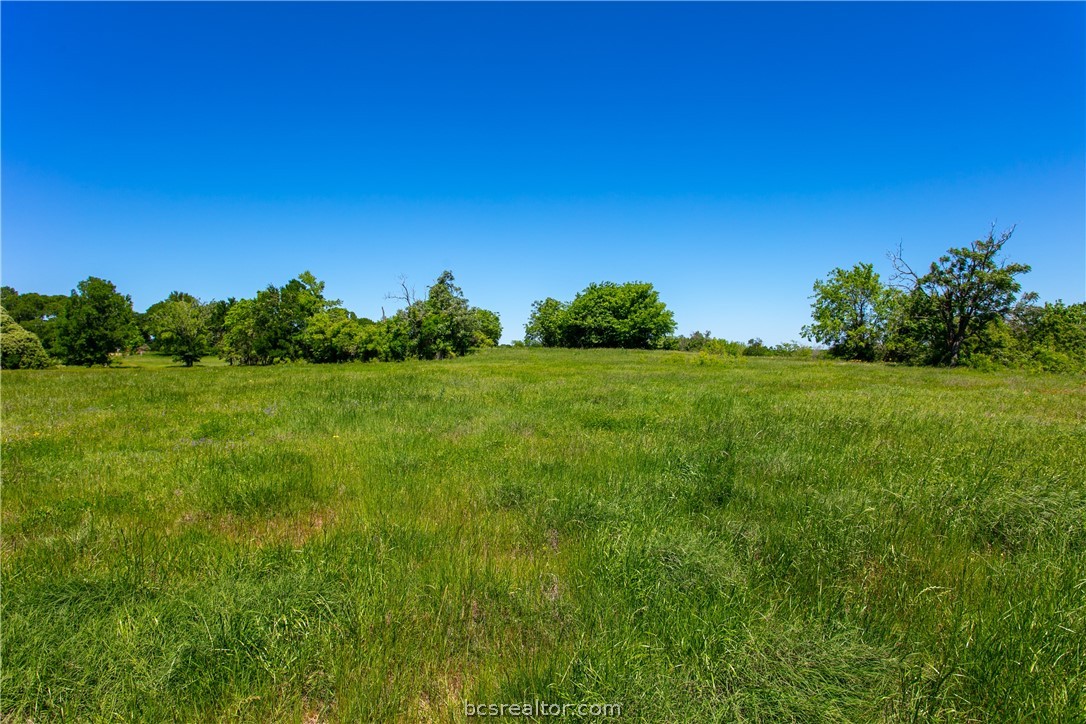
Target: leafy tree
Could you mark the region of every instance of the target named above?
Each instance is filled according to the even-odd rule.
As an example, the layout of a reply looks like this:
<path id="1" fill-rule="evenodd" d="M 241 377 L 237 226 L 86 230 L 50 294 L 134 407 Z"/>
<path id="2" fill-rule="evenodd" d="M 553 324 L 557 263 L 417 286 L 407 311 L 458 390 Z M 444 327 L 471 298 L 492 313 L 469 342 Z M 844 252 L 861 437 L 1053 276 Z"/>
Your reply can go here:
<path id="1" fill-rule="evenodd" d="M 117 292 L 115 286 L 110 281 L 94 277 L 90 277 L 79 283 L 58 318 L 58 344 L 66 364 L 80 365 L 109 364 L 111 353 L 127 348 L 138 341 L 140 337 L 134 319 L 130 298 Z"/>
<path id="2" fill-rule="evenodd" d="M 491 347 L 496 345 L 501 337 L 502 327 L 498 313 L 485 309 L 477 308 L 473 310 L 475 315 L 475 338 L 472 346 L 481 347 Z"/>
<path id="3" fill-rule="evenodd" d="M 1021 287 L 1015 277 L 1031 270 L 1028 265 L 1007 262 L 1000 257 L 1002 249 L 1013 233 L 1013 227 L 996 237 L 993 226 L 987 238 L 973 241 L 968 247 L 952 248 L 931 265 L 927 273 L 919 275 L 903 260 L 900 249 L 891 256 L 898 278 L 909 287 L 911 316 L 916 320 L 915 330 L 926 334 L 930 360 L 936 364 L 958 365 L 964 343 L 978 336 L 994 320 L 1006 318 L 1013 307 Z"/>
<path id="4" fill-rule="evenodd" d="M 831 354 L 837 357 L 870 361 L 880 358 L 894 299 L 892 292 L 882 284 L 871 264 L 861 263 L 848 270 L 833 268 L 826 281 L 816 279 L 813 289 L 812 316 L 814 323 L 803 328 L 802 333 L 806 338 L 828 346 Z"/>
<path id="5" fill-rule="evenodd" d="M 439 359 L 467 354 L 473 347 L 493 345 L 501 333 L 500 321 L 497 314 L 488 310 L 471 307 L 451 272 L 446 269 L 430 287 L 426 299 L 417 299 L 401 278 L 402 293 L 393 296 L 406 302 L 407 306 L 382 324 L 384 330 L 380 333 L 381 359 L 403 359 L 410 357 L 425 359 Z"/>
<path id="6" fill-rule="evenodd" d="M 151 328 L 159 349 L 189 367 L 211 352 L 208 325 L 210 310 L 202 305 L 194 298 L 184 295 L 189 298 L 178 297 L 173 301 L 167 301 L 154 305 L 155 310 L 151 316 Z"/>
<path id="7" fill-rule="evenodd" d="M 220 356 L 232 365 L 236 364 L 245 365 L 264 364 L 268 363 L 257 355 L 257 328 L 256 301 L 252 299 L 243 299 L 238 301 L 227 311 L 224 321 L 224 333 L 220 343 Z"/>
<path id="8" fill-rule="evenodd" d="M 153 351 L 161 351 L 161 340 L 156 319 L 161 316 L 161 311 L 170 304 L 177 302 L 184 302 L 199 305 L 199 300 L 187 293 L 173 290 L 164 300 L 151 305 L 144 313 L 134 313 L 135 320 L 145 344 Z"/>
<path id="9" fill-rule="evenodd" d="M 534 302 L 529 320 L 525 328 L 525 342 L 530 345 L 541 345 L 547 347 L 556 347 L 562 344 L 565 324 L 564 317 L 567 306 L 558 300 L 548 297 L 547 299 Z"/>
<path id="10" fill-rule="evenodd" d="M 225 325 L 226 316 L 229 310 L 237 301 L 235 298 L 231 297 L 226 300 L 214 300 L 208 303 L 209 314 L 207 322 L 210 343 L 214 348 L 219 349 L 226 330 Z"/>
<path id="11" fill-rule="evenodd" d="M 594 283 L 578 294 L 562 315 L 562 345 L 572 347 L 655 348 L 674 331 L 675 325 L 672 312 L 666 308 L 651 284 L 635 282 L 620 285 L 610 282 Z"/>
<path id="12" fill-rule="evenodd" d="M 42 369 L 52 366 L 52 362 L 36 335 L 26 330 L 13 319 L 4 308 L 0 306 L 0 367 L 7 369 Z"/>
<path id="13" fill-rule="evenodd" d="M 982 335 L 983 343 L 976 352 L 971 350 L 969 364 L 982 366 L 987 359 L 1005 366 L 1014 366 L 1054 372 L 1079 373 L 1086 371 L 1086 303 L 1067 305 L 1060 301 L 1037 306 L 1034 295 L 1027 295 L 1028 300 L 1015 306 L 1006 322 L 1000 320 L 989 325 Z"/>
<path id="14" fill-rule="evenodd" d="M 323 294 L 324 285 L 307 270 L 280 288 L 272 284 L 257 293 L 255 299 L 219 303 L 213 311 L 213 318 L 221 317 L 221 327 L 216 320 L 213 335 L 218 335 L 220 355 L 232 364 L 273 364 L 278 361 L 304 359 L 307 355 L 305 336 L 306 327 L 313 317 L 338 305 L 338 300 L 326 300 Z"/>
<path id="15" fill-rule="evenodd" d="M 358 359 L 368 359 L 376 356 L 373 350 L 368 347 L 369 337 L 366 332 L 366 327 L 373 326 L 358 319 L 354 314 L 341 307 L 336 307 L 331 309 L 319 312 L 309 319 L 302 337 L 306 360 L 317 363 L 345 362 Z"/>
<path id="16" fill-rule="evenodd" d="M 417 351 L 419 357 L 425 359 L 438 359 L 466 354 L 471 348 L 475 340 L 476 317 L 459 287 L 455 285 L 452 273 L 446 269 L 429 289 L 427 298 L 422 304 Z"/>
<path id="17" fill-rule="evenodd" d="M 9 286 L 0 287 L 0 301 L 14 321 L 27 331 L 37 336 L 48 353 L 54 355 L 59 355 L 57 340 L 58 318 L 68 299 L 67 295 L 44 295 L 32 292 L 21 294 Z"/>

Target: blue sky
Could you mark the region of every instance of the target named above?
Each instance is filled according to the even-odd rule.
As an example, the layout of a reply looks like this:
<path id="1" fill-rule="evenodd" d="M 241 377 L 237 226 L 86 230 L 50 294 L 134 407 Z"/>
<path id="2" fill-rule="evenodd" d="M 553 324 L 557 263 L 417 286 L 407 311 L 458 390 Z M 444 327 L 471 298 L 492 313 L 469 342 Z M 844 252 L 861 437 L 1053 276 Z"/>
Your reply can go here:
<path id="1" fill-rule="evenodd" d="M 1086 296 L 1086 5 L 1080 3 L 580 4 L 2 3 L 2 281 L 23 292 L 66 293 L 89 274 L 110 278 L 140 311 L 177 288 L 206 299 L 247 296 L 309 268 L 350 310 L 376 318 L 401 274 L 421 293 L 443 269 L 451 269 L 472 303 L 501 313 L 505 341 L 521 338 L 532 300 L 553 296 L 567 301 L 593 280 L 654 282 L 684 333 L 700 328 L 731 339 L 792 340 L 809 318 L 810 285 L 833 268 L 867 260 L 887 275 L 886 252 L 901 243 L 914 267 L 997 228 L 1018 224 L 1007 256 L 1034 266 L 1023 285 L 1047 300 L 1083 301 Z"/>

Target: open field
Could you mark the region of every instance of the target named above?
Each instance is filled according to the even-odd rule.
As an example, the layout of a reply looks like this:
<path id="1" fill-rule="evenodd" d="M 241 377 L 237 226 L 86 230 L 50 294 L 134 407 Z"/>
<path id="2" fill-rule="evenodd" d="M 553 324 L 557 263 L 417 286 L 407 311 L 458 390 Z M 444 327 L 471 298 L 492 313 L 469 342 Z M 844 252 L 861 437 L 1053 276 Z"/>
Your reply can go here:
<path id="1" fill-rule="evenodd" d="M 502 349 L 448 362 L 223 368 L 66 369 L 2 373 L 3 660 L 0 711 L 4 720 L 247 720 L 330 721 L 462 719 L 465 702 L 620 703 L 624 719 L 753 721 L 992 720 L 1081 721 L 1086 714 L 1086 389 L 1083 379 L 770 359 L 722 360 L 681 353 Z"/>

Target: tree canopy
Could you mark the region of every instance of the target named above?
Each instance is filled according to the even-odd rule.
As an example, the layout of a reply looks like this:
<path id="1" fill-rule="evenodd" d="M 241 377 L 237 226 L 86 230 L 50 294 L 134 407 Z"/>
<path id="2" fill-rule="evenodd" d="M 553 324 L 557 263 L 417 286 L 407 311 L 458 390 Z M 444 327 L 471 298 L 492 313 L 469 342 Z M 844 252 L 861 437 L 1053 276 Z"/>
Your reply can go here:
<path id="1" fill-rule="evenodd" d="M 42 369 L 52 366 L 52 362 L 37 336 L 23 328 L 14 319 L 4 308 L 0 306 L 0 368 L 9 369 Z"/>
<path id="2" fill-rule="evenodd" d="M 58 320 L 58 345 L 66 364 L 86 366 L 109 363 L 111 354 L 126 349 L 141 338 L 133 315 L 131 299 L 119 293 L 111 281 L 91 276 L 79 283 L 60 312 Z"/>
<path id="3" fill-rule="evenodd" d="M 987 324 L 998 319 L 1005 319 L 1013 307 L 1021 287 L 1016 277 L 1030 271 L 1030 265 L 1008 262 L 1000 257 L 1003 248 L 1014 232 L 1013 226 L 996 237 L 994 226 L 986 238 L 973 241 L 969 246 L 952 248 L 931 265 L 927 273 L 919 275 L 905 262 L 900 252 L 891 255 L 899 279 L 905 282 L 912 297 L 911 314 L 922 323 L 921 328 L 931 336 L 926 340 L 931 360 L 940 364 L 957 365 L 963 345 L 972 338 L 978 336 Z"/>
<path id="4" fill-rule="evenodd" d="M 674 315 L 659 298 L 658 293 L 650 283 L 634 282 L 622 284 L 604 282 L 590 284 L 567 305 L 550 298 L 534 303 L 532 314 L 526 327 L 526 338 L 531 342 L 546 346 L 638 348 L 646 349 L 659 347 L 675 328 Z"/>
<path id="5" fill-rule="evenodd" d="M 872 361 L 880 356 L 894 302 L 893 291 L 883 285 L 872 264 L 860 263 L 848 270 L 834 268 L 825 281 L 815 280 L 812 307 L 813 324 L 803 327 L 802 334 L 807 338 L 829 347 L 832 354 L 839 357 Z"/>

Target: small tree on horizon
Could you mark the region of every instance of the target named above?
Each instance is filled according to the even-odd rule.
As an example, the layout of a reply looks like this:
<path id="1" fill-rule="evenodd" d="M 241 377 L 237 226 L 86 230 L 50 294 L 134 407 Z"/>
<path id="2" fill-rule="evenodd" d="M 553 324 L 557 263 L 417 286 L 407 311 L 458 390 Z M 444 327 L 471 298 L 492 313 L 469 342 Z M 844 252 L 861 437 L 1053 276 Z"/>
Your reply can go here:
<path id="1" fill-rule="evenodd" d="M 174 301 L 167 301 L 157 305 L 150 323 L 160 350 L 165 353 L 171 355 L 173 359 L 189 367 L 211 352 L 208 325 L 210 310 L 194 298 L 185 299 L 179 297 Z"/>
<path id="2" fill-rule="evenodd" d="M 817 279 L 813 287 L 812 317 L 815 323 L 803 327 L 802 335 L 806 338 L 829 347 L 832 355 L 843 358 L 872 361 L 880 357 L 886 334 L 893 301 L 892 291 L 883 285 L 872 264 L 860 263 L 847 270 L 835 267 L 825 281 Z"/>

